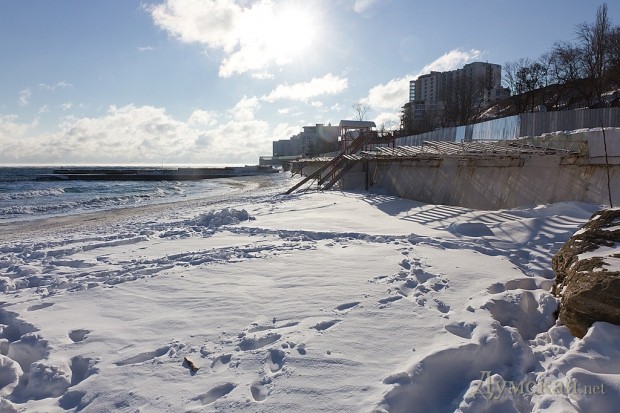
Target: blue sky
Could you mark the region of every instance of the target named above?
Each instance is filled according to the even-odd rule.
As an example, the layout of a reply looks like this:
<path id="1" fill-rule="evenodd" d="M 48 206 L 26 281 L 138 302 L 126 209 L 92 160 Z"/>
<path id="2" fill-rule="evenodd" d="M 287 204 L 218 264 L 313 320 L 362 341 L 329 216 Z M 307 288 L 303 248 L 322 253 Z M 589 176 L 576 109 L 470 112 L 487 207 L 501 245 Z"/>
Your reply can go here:
<path id="1" fill-rule="evenodd" d="M 573 41 L 576 24 L 594 21 L 597 8 L 604 2 L 591 0 L 319 0 L 0 0 L 0 164 L 254 164 L 260 155 L 270 155 L 272 141 L 298 133 L 302 126 L 353 118 L 352 104 L 362 101 L 371 108 L 367 117 L 379 125 L 397 122 L 400 108 L 408 99 L 408 81 L 430 70 L 452 70 L 475 60 L 501 64 L 524 57 L 533 59 L 550 50 L 555 41 Z M 608 2 L 609 17 L 619 25 L 620 3 Z"/>

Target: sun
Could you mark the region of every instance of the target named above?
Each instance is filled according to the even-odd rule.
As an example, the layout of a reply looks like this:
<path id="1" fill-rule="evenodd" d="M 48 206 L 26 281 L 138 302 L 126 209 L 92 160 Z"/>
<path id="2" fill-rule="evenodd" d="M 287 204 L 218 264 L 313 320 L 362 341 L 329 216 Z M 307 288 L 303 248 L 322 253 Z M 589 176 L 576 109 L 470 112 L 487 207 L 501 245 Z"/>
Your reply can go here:
<path id="1" fill-rule="evenodd" d="M 311 9 L 302 5 L 289 4 L 278 8 L 272 7 L 254 8 L 251 19 L 246 20 L 245 34 L 244 39 L 245 46 L 251 48 L 255 52 L 254 56 L 258 58 L 259 53 L 265 59 L 272 61 L 279 65 L 283 65 L 308 52 L 317 39 L 317 26 Z"/>
<path id="2" fill-rule="evenodd" d="M 306 8 L 288 8 L 274 14 L 274 24 L 272 28 L 268 29 L 268 34 L 271 44 L 285 54 L 292 54 L 306 51 L 313 43 L 315 39 L 315 31 L 316 27 L 312 16 Z"/>

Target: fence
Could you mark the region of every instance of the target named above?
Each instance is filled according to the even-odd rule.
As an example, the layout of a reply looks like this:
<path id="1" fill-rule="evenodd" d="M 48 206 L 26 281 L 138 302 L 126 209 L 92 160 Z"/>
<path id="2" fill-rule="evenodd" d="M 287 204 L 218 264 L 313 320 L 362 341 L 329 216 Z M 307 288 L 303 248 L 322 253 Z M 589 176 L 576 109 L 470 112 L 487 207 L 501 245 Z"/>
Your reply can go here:
<path id="1" fill-rule="evenodd" d="M 612 108 L 589 109 L 549 112 L 526 113 L 465 126 L 446 128 L 422 134 L 409 136 L 396 139 L 396 146 L 418 146 L 424 141 L 449 141 L 456 142 L 476 140 L 506 140 L 529 136 L 539 136 L 546 133 L 561 131 L 567 131 L 586 128 L 615 127 L 620 127 L 620 107 Z"/>

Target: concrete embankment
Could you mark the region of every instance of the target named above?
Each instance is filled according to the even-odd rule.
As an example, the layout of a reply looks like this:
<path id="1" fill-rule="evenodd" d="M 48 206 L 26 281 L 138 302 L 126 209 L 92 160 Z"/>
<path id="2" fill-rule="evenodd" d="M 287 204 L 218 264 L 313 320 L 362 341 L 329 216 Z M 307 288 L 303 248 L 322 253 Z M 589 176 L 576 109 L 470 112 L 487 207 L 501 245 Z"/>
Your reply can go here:
<path id="1" fill-rule="evenodd" d="M 366 189 L 434 204 L 455 205 L 478 209 L 495 209 L 523 207 L 567 201 L 576 201 L 604 205 L 620 205 L 620 129 L 606 129 L 604 136 L 600 129 L 558 133 L 530 139 L 532 145 L 542 149 L 538 152 L 514 151 L 479 153 L 464 152 L 455 154 L 423 153 L 408 157 L 363 156 L 341 180 L 341 189 L 354 190 Z M 312 167 L 308 165 L 303 172 L 309 173 Z"/>

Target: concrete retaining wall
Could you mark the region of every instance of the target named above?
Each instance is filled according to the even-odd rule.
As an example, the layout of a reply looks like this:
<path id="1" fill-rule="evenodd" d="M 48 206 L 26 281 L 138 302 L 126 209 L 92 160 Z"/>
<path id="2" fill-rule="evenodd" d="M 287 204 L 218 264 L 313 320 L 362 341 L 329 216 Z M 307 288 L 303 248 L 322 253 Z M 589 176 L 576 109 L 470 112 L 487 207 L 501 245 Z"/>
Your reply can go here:
<path id="1" fill-rule="evenodd" d="M 517 153 L 503 156 L 495 155 L 479 155 L 429 156 L 403 160 L 368 160 L 367 173 L 362 165 L 352 172 L 358 178 L 342 181 L 343 189 L 376 189 L 405 198 L 436 204 L 455 205 L 478 209 L 494 209 L 524 207 L 566 201 L 578 201 L 609 206 L 608 172 L 612 203 L 616 206 L 620 205 L 620 128 L 611 128 L 604 130 L 581 130 L 548 134 L 532 139 L 540 146 L 578 152 L 578 155 L 529 155 Z M 366 178 L 362 186 L 358 180 L 362 171 Z"/>
<path id="2" fill-rule="evenodd" d="M 607 171 L 605 165 L 593 165 L 576 156 L 563 157 L 555 155 L 531 155 L 515 157 L 444 157 L 432 159 L 418 159 L 398 161 L 371 161 L 368 166 L 368 176 L 371 190 L 379 188 L 384 192 L 406 198 L 434 204 L 454 205 L 477 209 L 495 209 L 523 207 L 566 201 L 578 201 L 596 204 L 609 204 L 607 185 Z M 620 165 L 612 165 L 610 170 L 613 205 L 620 205 Z M 344 182 L 343 189 L 363 189 L 363 187 L 348 185 Z"/>
<path id="3" fill-rule="evenodd" d="M 571 132 L 557 132 L 530 139 L 538 146 L 570 150 L 573 154 L 563 153 L 553 155 L 513 153 L 504 155 L 492 154 L 433 155 L 428 154 L 406 159 L 383 159 L 371 158 L 357 163 L 341 180 L 340 187 L 345 190 L 378 190 L 382 192 L 427 203 L 462 206 L 477 209 L 495 209 L 525 207 L 567 201 L 576 201 L 609 206 L 611 200 L 614 206 L 620 206 L 620 128 L 611 128 L 604 130 L 579 130 Z M 324 163 L 313 162 L 303 167 L 303 175 L 309 175 Z"/>

